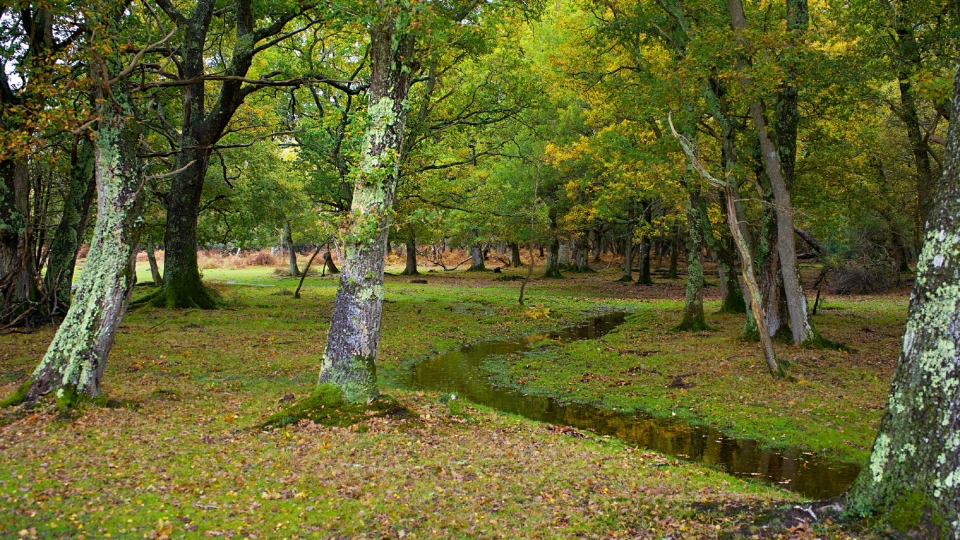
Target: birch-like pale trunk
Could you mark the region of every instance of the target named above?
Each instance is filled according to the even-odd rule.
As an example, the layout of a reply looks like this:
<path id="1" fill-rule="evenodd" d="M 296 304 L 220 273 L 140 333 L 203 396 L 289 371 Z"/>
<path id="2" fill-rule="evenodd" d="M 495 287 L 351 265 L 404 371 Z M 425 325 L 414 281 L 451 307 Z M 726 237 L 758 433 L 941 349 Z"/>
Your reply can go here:
<path id="1" fill-rule="evenodd" d="M 130 120 L 125 108 L 111 100 L 102 106 L 94 143 L 97 192 L 97 216 L 93 239 L 75 296 L 45 355 L 31 377 L 25 397 L 27 402 L 33 402 L 50 393 L 54 393 L 61 408 L 71 406 L 81 397 L 93 398 L 99 395 L 103 371 L 118 327 L 126 310 L 135 280 L 134 263 L 142 227 L 140 216 L 143 200 L 142 186 L 143 178 L 137 154 L 140 132 L 138 123 Z"/>
<path id="2" fill-rule="evenodd" d="M 960 384 L 960 121 L 950 123 L 944 161 L 944 171 L 925 230 L 925 242 L 919 258 L 902 348 L 888 402 L 870 458 L 848 495 L 849 509 L 862 515 L 873 515 L 907 537 L 953 539 L 960 538 Z M 960 118 L 960 72 L 959 68 L 954 77 L 952 118 Z"/>
<path id="3" fill-rule="evenodd" d="M 369 30 L 371 38 L 370 50 L 371 72 L 369 91 L 368 120 L 363 151 L 355 184 L 350 214 L 341 230 L 343 245 L 343 262 L 319 378 L 320 384 L 333 384 L 340 389 L 345 400 L 354 403 L 361 403 L 379 397 L 376 369 L 384 295 L 384 261 L 387 248 L 389 216 L 393 203 L 400 165 L 408 107 L 407 102 L 413 74 L 414 37 L 397 28 L 393 17 L 387 17 L 380 25 L 372 25 Z"/>

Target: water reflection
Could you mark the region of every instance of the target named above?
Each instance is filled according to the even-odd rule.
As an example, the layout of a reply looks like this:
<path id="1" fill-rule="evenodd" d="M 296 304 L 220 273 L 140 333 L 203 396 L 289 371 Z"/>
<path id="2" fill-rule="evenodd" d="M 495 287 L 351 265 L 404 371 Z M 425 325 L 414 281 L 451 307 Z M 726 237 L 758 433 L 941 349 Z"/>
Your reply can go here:
<path id="1" fill-rule="evenodd" d="M 488 380 L 480 366 L 491 355 L 508 355 L 529 350 L 532 344 L 548 339 L 568 341 L 598 338 L 624 322 L 624 313 L 614 313 L 598 317 L 556 333 L 531 335 L 520 338 L 474 344 L 435 357 L 417 365 L 407 377 L 406 386 L 430 390 L 456 393 L 474 402 L 539 421 L 589 430 L 599 434 L 613 436 L 630 443 L 683 458 L 713 465 L 733 475 L 762 479 L 812 498 L 823 499 L 839 495 L 853 482 L 861 468 L 857 464 L 838 462 L 795 449 L 763 450 L 756 440 L 728 438 L 714 428 L 693 426 L 667 419 L 658 419 L 643 413 L 622 413 L 579 403 L 562 403 L 548 397 L 525 395 L 518 391 L 494 387 Z"/>

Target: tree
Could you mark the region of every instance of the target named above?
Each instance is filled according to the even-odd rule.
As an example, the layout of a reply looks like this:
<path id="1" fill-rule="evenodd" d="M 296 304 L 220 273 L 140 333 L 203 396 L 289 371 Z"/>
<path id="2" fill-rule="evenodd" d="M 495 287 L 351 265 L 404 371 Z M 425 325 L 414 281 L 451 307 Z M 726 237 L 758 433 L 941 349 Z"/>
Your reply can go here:
<path id="1" fill-rule="evenodd" d="M 953 121 L 949 128 L 943 174 L 925 230 L 925 241 L 917 266 L 917 276 L 911 299 L 903 346 L 887 405 L 868 465 L 863 470 L 848 495 L 849 511 L 876 517 L 900 532 L 912 536 L 955 538 L 960 530 L 960 471 L 960 331 L 960 175 L 960 122 Z M 959 66 L 954 78 L 951 118 L 960 118 L 960 70 Z"/>
<path id="2" fill-rule="evenodd" d="M 269 77 L 247 79 L 256 54 L 317 24 L 310 19 L 292 30 L 286 30 L 287 24 L 313 8 L 308 5 L 296 7 L 280 5 L 278 9 L 261 9 L 250 0 L 235 0 L 228 9 L 218 9 L 214 0 L 198 0 L 192 12 L 187 16 L 169 0 L 158 0 L 158 5 L 172 22 L 183 30 L 183 41 L 177 50 L 177 74 L 160 73 L 171 80 L 152 83 L 158 87 L 182 87 L 182 117 L 179 132 L 169 136 L 177 141 L 174 177 L 166 197 L 167 217 L 165 240 L 164 286 L 147 301 L 154 306 L 172 308 L 198 307 L 208 309 L 216 306 L 215 300 L 202 285 L 197 261 L 197 227 L 204 184 L 210 160 L 234 115 L 250 94 L 264 87 L 292 85 L 300 83 L 270 81 Z M 217 55 L 215 63 L 207 54 L 213 19 L 232 12 L 234 26 L 233 47 L 228 61 Z M 212 104 L 208 104 L 208 91 L 211 87 L 216 90 Z M 210 75 L 207 71 L 220 71 L 224 75 Z"/>
<path id="3" fill-rule="evenodd" d="M 99 395 L 101 378 L 115 334 L 128 304 L 135 280 L 134 264 L 142 226 L 143 178 L 141 161 L 138 155 L 141 128 L 136 119 L 125 76 L 128 72 L 115 40 L 116 23 L 110 22 L 92 33 L 90 55 L 93 60 L 94 87 L 98 103 L 98 119 L 94 133 L 94 144 L 98 207 L 97 220 L 91 247 L 75 298 L 45 355 L 30 378 L 10 401 L 34 402 L 53 392 L 60 407 L 70 407 L 83 397 L 92 398 Z M 88 13 L 86 17 L 92 27 L 101 22 L 101 15 Z M 123 15 L 114 9 L 111 17 L 119 21 Z M 96 61 L 103 55 L 106 61 Z M 162 45 L 163 39 L 152 46 Z"/>

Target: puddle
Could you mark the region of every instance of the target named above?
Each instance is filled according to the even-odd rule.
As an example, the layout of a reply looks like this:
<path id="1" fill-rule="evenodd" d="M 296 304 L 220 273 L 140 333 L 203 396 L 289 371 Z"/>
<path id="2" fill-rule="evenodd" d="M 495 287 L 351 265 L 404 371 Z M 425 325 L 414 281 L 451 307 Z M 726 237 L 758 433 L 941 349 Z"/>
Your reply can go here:
<path id="1" fill-rule="evenodd" d="M 436 356 L 415 366 L 401 381 L 406 387 L 455 393 L 475 402 L 537 421 L 568 426 L 618 438 L 629 443 L 688 460 L 705 463 L 736 476 L 763 480 L 814 499 L 827 499 L 843 493 L 861 471 L 858 464 L 837 461 L 796 449 L 763 449 L 757 440 L 729 438 L 715 428 L 691 426 L 671 419 L 654 418 L 645 413 L 622 413 L 582 403 L 563 403 L 549 397 L 526 395 L 517 390 L 494 387 L 481 367 L 489 357 L 519 353 L 529 350 L 532 344 L 548 339 L 567 341 L 597 339 L 624 322 L 624 313 L 613 313 L 594 318 L 558 332 L 535 334 L 508 340 L 481 342 Z"/>

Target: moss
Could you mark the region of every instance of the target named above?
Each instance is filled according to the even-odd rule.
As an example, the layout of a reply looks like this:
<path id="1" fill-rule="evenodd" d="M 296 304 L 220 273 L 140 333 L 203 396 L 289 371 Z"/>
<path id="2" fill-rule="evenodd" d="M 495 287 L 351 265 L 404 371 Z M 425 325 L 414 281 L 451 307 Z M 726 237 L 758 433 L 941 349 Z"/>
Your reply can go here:
<path id="1" fill-rule="evenodd" d="M 80 403 L 82 396 L 77 390 L 76 386 L 64 386 L 57 391 L 56 402 L 56 408 L 61 411 L 72 409 L 76 407 Z"/>
<path id="2" fill-rule="evenodd" d="M 326 426 L 336 426 L 343 427 L 355 424 L 371 417 L 396 416 L 405 416 L 410 412 L 388 396 L 383 396 L 368 403 L 354 404 L 347 401 L 340 387 L 330 383 L 325 383 L 319 385 L 311 395 L 289 407 L 272 415 L 257 427 L 261 429 L 281 427 L 307 420 Z"/>
<path id="3" fill-rule="evenodd" d="M 702 313 L 697 317 L 690 318 L 686 317 L 677 325 L 671 328 L 671 330 L 676 332 L 691 331 L 716 331 L 717 328 L 712 327 L 706 323 L 705 318 Z"/>
<path id="4" fill-rule="evenodd" d="M 935 507 L 924 493 L 917 491 L 911 491 L 898 497 L 888 512 L 887 519 L 889 525 L 899 532 L 912 536 L 934 537 L 941 526 L 933 510 Z M 946 538 L 946 533 L 940 536 Z"/>
<path id="5" fill-rule="evenodd" d="M 33 382 L 33 378 L 30 378 L 22 384 L 8 397 L 0 401 L 0 408 L 12 407 L 23 403 L 26 399 Z"/>

